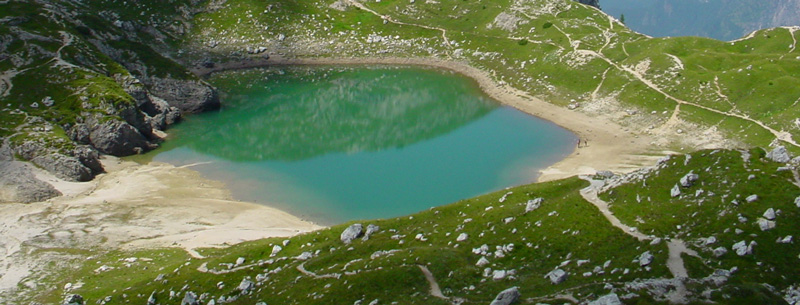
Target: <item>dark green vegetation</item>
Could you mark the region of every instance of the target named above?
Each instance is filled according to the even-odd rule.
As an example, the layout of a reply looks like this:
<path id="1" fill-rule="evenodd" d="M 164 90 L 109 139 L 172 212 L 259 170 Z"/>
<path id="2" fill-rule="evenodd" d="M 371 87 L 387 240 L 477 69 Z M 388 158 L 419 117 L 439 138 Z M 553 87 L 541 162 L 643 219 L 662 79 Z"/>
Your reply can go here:
<path id="1" fill-rule="evenodd" d="M 550 302 L 559 295 L 570 295 L 580 300 L 591 300 L 613 291 L 624 298 L 626 304 L 649 304 L 665 302 L 665 292 L 677 288 L 666 283 L 672 276 L 666 266 L 668 251 L 664 242 L 639 241 L 614 226 L 590 203 L 583 199 L 579 191 L 588 184 L 577 177 L 558 181 L 521 186 L 432 209 L 414 215 L 392 219 L 361 222 L 380 226 L 380 231 L 365 241 L 358 239 L 346 246 L 338 237 L 350 223 L 287 239 L 270 239 L 248 242 L 223 249 L 203 249 L 198 252 L 206 258 L 192 258 L 173 249 L 125 253 L 112 252 L 94 258 L 53 285 L 60 288 L 66 283 L 84 282 L 83 287 L 75 290 L 91 302 L 109 296 L 118 303 L 144 304 L 153 291 L 160 304 L 178 304 L 188 290 L 207 300 L 234 297 L 232 304 L 253 304 L 261 300 L 271 304 L 349 304 L 380 299 L 381 304 L 449 304 L 430 295 L 430 287 L 419 266 L 428 267 L 446 298 L 463 298 L 467 304 L 488 304 L 499 291 L 517 285 L 523 297 L 522 303 Z M 613 212 L 626 224 L 638 226 L 640 231 L 660 238 L 682 238 L 700 257 L 682 256 L 690 278 L 684 282 L 690 300 L 706 300 L 724 304 L 758 302 L 762 304 L 782 304 L 782 291 L 797 282 L 800 247 L 795 243 L 777 243 L 775 239 L 800 234 L 796 225 L 800 215 L 793 199 L 800 194 L 790 171 L 775 171 L 779 164 L 763 159 L 757 149 L 748 157 L 745 169 L 741 152 L 723 150 L 673 156 L 655 168 L 605 180 L 618 185 L 601 197 L 611 200 Z M 701 175 L 693 187 L 683 189 L 685 194 L 672 200 L 668 190 L 689 171 Z M 779 209 L 776 228 L 762 232 L 752 223 L 768 208 Z M 740 239 L 757 241 L 751 254 L 739 256 L 730 247 Z M 569 273 L 565 282 L 554 285 L 544 276 L 558 267 Z M 655 256 L 647 269 L 634 260 L 647 250 Z M 487 244 L 487 266 L 475 266 L 481 256 L 472 251 Z M 753 202 L 735 205 L 729 201 L 753 193 L 761 197 Z M 539 197 L 544 198 L 539 208 L 525 214 L 526 202 Z M 710 274 L 731 271 L 719 284 L 713 284 Z M 494 270 L 514 271 L 502 279 L 492 280 Z M 244 295 L 237 287 L 245 280 L 255 283 Z M 729 252 L 716 258 L 709 249 L 724 246 Z M 496 258 L 497 248 L 513 243 L 513 249 Z M 693 194 L 697 189 L 707 190 L 700 205 Z M 55 302 L 58 294 L 53 291 L 38 301 Z M 738 212 L 751 220 L 741 223 L 736 220 Z M 270 255 L 275 245 L 284 247 L 277 255 Z M 456 241 L 462 232 L 468 235 L 466 241 Z M 239 257 L 246 259 L 240 266 L 233 266 Z M 98 271 L 101 266 L 114 267 L 109 271 Z M 641 203 L 635 202 L 636 195 L 645 196 Z M 713 235 L 717 240 L 709 245 L 706 240 Z M 733 228 L 745 231 L 736 235 Z M 139 257 L 133 263 L 127 257 Z M 492 270 L 487 277 L 484 267 Z M 757 178 L 747 179 L 752 172 Z"/>

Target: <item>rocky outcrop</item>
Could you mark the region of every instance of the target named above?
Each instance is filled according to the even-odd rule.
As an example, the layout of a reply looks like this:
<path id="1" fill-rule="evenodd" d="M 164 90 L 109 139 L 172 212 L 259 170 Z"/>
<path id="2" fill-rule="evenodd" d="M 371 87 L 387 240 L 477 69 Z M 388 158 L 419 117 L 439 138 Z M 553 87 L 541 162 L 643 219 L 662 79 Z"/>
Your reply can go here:
<path id="1" fill-rule="evenodd" d="M 65 305 L 84 305 L 84 298 L 80 295 L 76 294 L 73 294 L 66 296 L 62 304 Z"/>
<path id="2" fill-rule="evenodd" d="M 13 153 L 23 159 L 29 161 L 42 168 L 63 179 L 73 181 L 86 181 L 90 180 L 98 173 L 103 171 L 102 166 L 99 161 L 99 154 L 90 147 L 86 146 L 78 146 L 73 150 L 69 151 L 61 150 L 50 146 L 40 139 L 26 141 L 12 148 L 10 144 L 5 145 L 14 152 Z"/>
<path id="3" fill-rule="evenodd" d="M 92 170 L 82 164 L 77 158 L 58 153 L 52 153 L 46 155 L 40 156 L 30 159 L 32 163 L 54 174 L 60 178 L 73 181 L 90 181 L 94 176 Z"/>
<path id="4" fill-rule="evenodd" d="M 360 224 L 353 224 L 343 231 L 340 236 L 340 240 L 345 244 L 349 244 L 354 240 L 363 235 L 363 226 Z"/>
<path id="5" fill-rule="evenodd" d="M 517 287 L 511 287 L 499 293 L 496 297 L 489 305 L 508 305 L 518 301 L 520 297 L 520 293 Z"/>
<path id="6" fill-rule="evenodd" d="M 198 113 L 207 111 L 220 109 L 220 102 L 218 94 L 215 88 L 204 82 L 199 80 L 184 80 L 169 78 L 150 77 L 146 82 L 151 93 L 165 100 L 171 107 L 175 107 L 183 113 Z"/>
<path id="7" fill-rule="evenodd" d="M 126 156 L 141 153 L 153 148 L 144 136 L 136 128 L 125 122 L 116 120 L 109 120 L 93 126 L 90 132 L 90 142 L 100 152 L 116 156 Z"/>
<path id="8" fill-rule="evenodd" d="M 13 161 L 0 161 L 0 202 L 17 202 L 26 203 L 43 201 L 60 195 L 62 194 L 51 185 L 36 178 L 32 172 L 29 164 L 23 162 Z"/>
<path id="9" fill-rule="evenodd" d="M 791 157 L 788 152 L 784 146 L 779 146 L 767 153 L 766 157 L 774 162 L 785 163 L 789 162 L 791 159 Z"/>

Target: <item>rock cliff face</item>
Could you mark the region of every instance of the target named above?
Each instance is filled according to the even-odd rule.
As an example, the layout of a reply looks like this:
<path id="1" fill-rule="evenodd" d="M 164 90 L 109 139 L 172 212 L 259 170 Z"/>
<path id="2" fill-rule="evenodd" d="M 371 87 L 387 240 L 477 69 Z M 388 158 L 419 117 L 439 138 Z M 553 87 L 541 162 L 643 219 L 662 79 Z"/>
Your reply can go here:
<path id="1" fill-rule="evenodd" d="M 0 106 L 0 138 L 7 156 L 1 162 L 28 161 L 64 179 L 75 181 L 88 181 L 103 170 L 99 160 L 101 154 L 124 156 L 141 153 L 155 148 L 161 140 L 153 130 L 163 130 L 180 120 L 182 114 L 214 110 L 220 107 L 217 90 L 192 74 L 182 66 L 156 50 L 169 49 L 168 42 L 185 32 L 188 26 L 180 21 L 191 17 L 193 1 L 178 1 L 160 12 L 160 17 L 175 22 L 167 23 L 149 17 L 145 20 L 131 20 L 139 14 L 129 14 L 129 9 L 116 4 L 105 7 L 85 6 L 68 1 L 0 1 Z M 37 201 L 54 193 L 46 191 L 30 192 L 22 189 L 0 197 L 0 201 Z M 18 172 L 26 170 L 4 164 L 17 178 L 3 180 L 6 185 L 17 183 L 39 185 Z"/>

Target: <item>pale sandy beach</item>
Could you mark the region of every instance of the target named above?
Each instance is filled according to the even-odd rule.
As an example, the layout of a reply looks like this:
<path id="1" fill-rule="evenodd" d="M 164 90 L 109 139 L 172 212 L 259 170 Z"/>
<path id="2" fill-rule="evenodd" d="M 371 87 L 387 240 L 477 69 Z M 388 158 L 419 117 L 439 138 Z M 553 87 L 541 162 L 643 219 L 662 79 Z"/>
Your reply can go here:
<path id="1" fill-rule="evenodd" d="M 194 256 L 199 256 L 193 249 L 207 247 L 217 247 L 269 237 L 286 237 L 315 230 L 321 227 L 279 210 L 262 205 L 232 200 L 223 183 L 205 179 L 198 172 L 161 163 L 142 165 L 110 157 L 103 160 L 108 173 L 98 176 L 94 181 L 83 183 L 65 182 L 43 172 L 36 173 L 41 179 L 52 183 L 66 195 L 43 202 L 28 204 L 0 204 L 0 236 L 4 237 L 0 244 L 0 295 L 12 294 L 18 283 L 29 286 L 36 285 L 36 278 L 28 278 L 42 269 L 48 261 L 64 261 L 70 254 L 60 254 L 57 249 L 71 248 L 92 251 L 96 249 L 135 249 L 161 247 L 181 247 Z"/>

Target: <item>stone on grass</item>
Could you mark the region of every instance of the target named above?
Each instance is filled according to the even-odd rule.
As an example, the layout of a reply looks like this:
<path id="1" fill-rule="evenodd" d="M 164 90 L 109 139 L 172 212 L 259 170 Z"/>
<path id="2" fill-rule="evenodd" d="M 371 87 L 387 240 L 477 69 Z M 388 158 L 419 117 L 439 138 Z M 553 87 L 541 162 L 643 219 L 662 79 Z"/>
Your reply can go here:
<path id="1" fill-rule="evenodd" d="M 63 305 L 84 305 L 84 298 L 80 295 L 76 294 L 72 294 L 67 296 L 64 300 Z"/>
<path id="2" fill-rule="evenodd" d="M 467 240 L 468 236 L 466 233 L 463 233 L 459 234 L 459 235 L 456 240 L 458 242 L 462 242 L 466 240 Z"/>
<path id="3" fill-rule="evenodd" d="M 794 202 L 797 207 L 800 208 L 800 196 L 799 196 L 795 198 Z"/>
<path id="4" fill-rule="evenodd" d="M 279 245 L 274 245 L 270 256 L 276 256 L 283 248 Z"/>
<path id="5" fill-rule="evenodd" d="M 741 241 L 736 243 L 732 246 L 732 250 L 735 251 L 738 256 L 743 256 L 752 254 L 753 248 L 757 243 L 755 241 L 751 241 L 748 245 L 744 240 Z"/>
<path id="6" fill-rule="evenodd" d="M 181 305 L 200 305 L 200 301 L 197 299 L 197 295 L 194 292 L 188 291 L 185 294 L 185 295 L 180 304 Z"/>
<path id="7" fill-rule="evenodd" d="M 378 232 L 380 229 L 380 227 L 376 225 L 372 224 L 369 224 L 367 227 L 366 231 L 362 239 L 363 241 L 367 241 L 373 234 Z"/>
<path id="8" fill-rule="evenodd" d="M 244 264 L 245 260 L 245 258 L 244 257 L 240 257 L 236 259 L 235 265 L 238 266 Z"/>
<path id="9" fill-rule="evenodd" d="M 763 213 L 763 217 L 767 219 L 768 220 L 775 220 L 776 216 L 776 213 L 774 209 L 773 208 L 769 208 Z"/>
<path id="10" fill-rule="evenodd" d="M 670 191 L 670 196 L 674 198 L 680 196 L 681 192 L 678 184 L 675 184 L 673 188 Z"/>
<path id="11" fill-rule="evenodd" d="M 763 218 L 759 218 L 757 221 L 757 223 L 761 231 L 767 231 L 775 228 L 776 224 L 774 221 L 771 221 Z"/>
<path id="12" fill-rule="evenodd" d="M 793 237 L 792 235 L 788 235 L 783 238 L 778 237 L 777 243 L 787 244 L 792 242 Z"/>
<path id="13" fill-rule="evenodd" d="M 543 198 L 539 197 L 540 198 L 537 198 L 527 201 L 526 205 L 525 212 L 526 213 L 533 211 L 539 208 L 540 207 L 542 202 L 543 202 Z"/>
<path id="14" fill-rule="evenodd" d="M 689 173 L 683 176 L 680 180 L 680 185 L 684 187 L 691 187 L 694 183 L 696 181 L 699 179 L 699 175 L 689 172 Z"/>
<path id="15" fill-rule="evenodd" d="M 240 290 L 242 294 L 247 294 L 251 289 L 255 287 L 255 283 L 246 278 L 243 278 L 239 285 L 237 286 L 236 290 Z"/>
<path id="16" fill-rule="evenodd" d="M 508 289 L 504 290 L 498 294 L 494 300 L 489 305 L 509 305 L 514 303 L 518 301 L 520 297 L 520 292 L 516 286 Z"/>
<path id="17" fill-rule="evenodd" d="M 745 198 L 746 202 L 749 203 L 756 202 L 754 201 L 758 200 L 758 196 L 754 194 L 752 195 L 750 195 Z"/>
<path id="18" fill-rule="evenodd" d="M 483 257 L 481 257 L 475 265 L 481 267 L 486 265 L 490 263 L 487 258 Z"/>
<path id="19" fill-rule="evenodd" d="M 774 162 L 785 163 L 790 162 L 791 158 L 788 152 L 784 146 L 779 146 L 767 153 L 766 157 Z"/>
<path id="20" fill-rule="evenodd" d="M 720 257 L 726 254 L 729 251 L 724 247 L 718 247 L 713 250 L 713 255 L 716 257 Z"/>
<path id="21" fill-rule="evenodd" d="M 150 305 L 155 305 L 157 304 L 157 300 L 155 294 L 157 292 L 153 291 L 149 297 L 148 296 L 147 303 L 145 304 Z"/>
<path id="22" fill-rule="evenodd" d="M 654 257 L 649 251 L 645 251 L 647 252 L 642 253 L 638 258 L 639 263 L 641 267 L 647 266 L 653 262 Z"/>
<path id="23" fill-rule="evenodd" d="M 609 293 L 611 294 L 605 295 L 603 296 L 594 301 L 589 302 L 588 305 L 623 305 L 623 304 L 617 294 L 613 293 Z"/>
<path id="24" fill-rule="evenodd" d="M 567 279 L 568 274 L 564 271 L 560 269 L 556 269 L 546 274 L 545 278 L 546 277 L 554 284 L 559 284 L 563 282 Z"/>
<path id="25" fill-rule="evenodd" d="M 362 225 L 357 223 L 350 226 L 343 231 L 340 236 L 340 240 L 346 244 L 349 244 L 354 240 L 363 235 L 363 227 Z"/>

